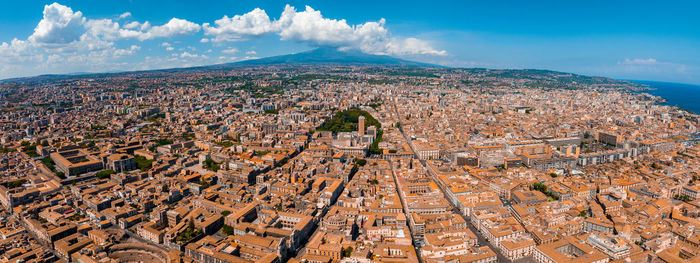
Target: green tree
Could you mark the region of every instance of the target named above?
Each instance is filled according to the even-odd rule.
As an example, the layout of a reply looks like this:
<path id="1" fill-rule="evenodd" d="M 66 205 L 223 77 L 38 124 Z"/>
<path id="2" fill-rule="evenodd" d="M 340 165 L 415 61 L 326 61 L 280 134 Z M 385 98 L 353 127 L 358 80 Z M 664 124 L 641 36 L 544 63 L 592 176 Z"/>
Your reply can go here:
<path id="1" fill-rule="evenodd" d="M 8 148 L 2 147 L 0 147 L 0 153 L 7 153 L 14 152 L 17 150 Z"/>
<path id="2" fill-rule="evenodd" d="M 207 158 L 203 163 L 203 168 L 208 170 L 216 172 L 217 171 L 220 169 L 220 165 L 210 158 Z"/>
<path id="3" fill-rule="evenodd" d="M 154 160 L 149 160 L 142 156 L 137 155 L 134 157 L 137 167 L 142 171 L 146 171 L 152 167 L 152 163 L 156 161 Z"/>
<path id="4" fill-rule="evenodd" d="M 354 251 L 353 247 L 349 246 L 344 249 L 344 255 L 342 256 L 347 257 L 351 257 L 352 255 L 353 249 Z"/>
<path id="5" fill-rule="evenodd" d="M 11 189 L 14 188 L 21 186 L 25 183 L 26 183 L 26 180 L 24 179 L 20 179 L 18 180 L 12 181 L 8 183 L 7 184 L 7 188 Z"/>
<path id="6" fill-rule="evenodd" d="M 110 178 L 110 175 L 117 173 L 113 170 L 104 170 L 96 173 L 96 177 L 100 179 L 105 179 Z"/>
<path id="7" fill-rule="evenodd" d="M 378 144 L 382 141 L 383 132 L 381 128 L 381 123 L 367 112 L 357 108 L 353 108 L 348 110 L 338 112 L 328 121 L 323 124 L 317 131 L 332 131 L 333 133 L 344 132 L 350 132 L 358 130 L 358 124 L 359 116 L 365 117 L 365 127 L 375 126 L 377 129 L 377 133 L 374 142 L 370 145 L 369 152 L 373 154 L 381 154 L 383 150 L 378 147 Z"/>
<path id="8" fill-rule="evenodd" d="M 222 233 L 226 234 L 227 235 L 233 235 L 234 233 L 234 229 L 233 227 L 228 225 L 224 225 L 222 228 Z"/>

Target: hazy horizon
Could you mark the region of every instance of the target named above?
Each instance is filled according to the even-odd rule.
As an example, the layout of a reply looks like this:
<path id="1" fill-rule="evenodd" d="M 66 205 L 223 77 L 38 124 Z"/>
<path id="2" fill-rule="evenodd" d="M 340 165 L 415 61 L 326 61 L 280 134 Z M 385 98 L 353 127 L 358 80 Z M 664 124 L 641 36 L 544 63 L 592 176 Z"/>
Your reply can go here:
<path id="1" fill-rule="evenodd" d="M 355 48 L 369 54 L 382 54 L 409 60 L 459 68 L 528 69 L 543 69 L 594 76 L 694 84 L 700 84 L 700 56 L 695 50 L 700 44 L 700 35 L 696 29 L 700 21 L 693 13 L 700 5 L 691 1 L 660 3 L 651 1 L 610 3 L 603 1 L 572 2 L 548 1 L 527 2 L 507 1 L 483 3 L 474 1 L 384 2 L 265 1 L 253 3 L 212 0 L 199 2 L 195 5 L 183 2 L 157 1 L 140 2 L 124 1 L 105 1 L 98 4 L 82 0 L 11 2 L 0 13 L 0 63 L 0 79 L 78 72 L 103 72 L 160 69 L 210 65 L 302 52 L 318 47 Z"/>

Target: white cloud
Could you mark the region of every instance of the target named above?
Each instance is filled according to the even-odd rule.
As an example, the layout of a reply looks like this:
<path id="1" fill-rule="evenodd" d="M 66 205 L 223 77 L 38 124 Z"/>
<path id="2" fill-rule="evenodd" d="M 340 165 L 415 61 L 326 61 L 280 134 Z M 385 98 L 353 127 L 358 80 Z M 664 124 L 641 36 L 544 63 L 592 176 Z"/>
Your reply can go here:
<path id="1" fill-rule="evenodd" d="M 216 62 L 219 63 L 226 63 L 238 61 L 241 60 L 237 57 L 231 57 L 223 56 L 219 56 Z"/>
<path id="2" fill-rule="evenodd" d="M 430 47 L 429 43 L 425 41 L 419 39 L 413 38 L 405 38 L 407 39 L 399 40 L 393 39 L 389 41 L 386 45 L 386 50 L 388 54 L 405 55 L 413 55 L 417 54 L 424 55 L 432 55 L 443 56 L 447 55 L 447 52 L 443 50 L 436 50 Z"/>
<path id="3" fill-rule="evenodd" d="M 195 33 L 199 31 L 201 27 L 197 24 L 183 19 L 172 18 L 169 22 L 161 26 L 155 26 L 151 27 L 148 31 L 138 36 L 138 40 L 145 40 L 154 38 L 159 37 L 170 37 L 178 35 L 182 35 Z"/>
<path id="4" fill-rule="evenodd" d="M 143 24 L 140 23 L 136 21 L 135 21 L 128 23 L 123 26 L 123 28 L 128 29 L 137 29 L 137 28 L 141 30 L 145 30 L 148 28 L 142 28 Z M 146 23 L 148 23 L 147 21 Z M 147 27 L 149 27 L 148 25 Z"/>
<path id="5" fill-rule="evenodd" d="M 257 36 L 269 33 L 273 31 L 273 24 L 265 11 L 259 8 L 255 8 L 254 10 L 242 15 L 236 15 L 230 18 L 226 16 L 214 22 L 216 26 L 212 26 L 208 23 L 204 23 L 203 26 L 205 34 L 215 36 L 212 40 L 216 42 L 225 41 L 237 41 L 246 36 Z"/>
<path id="6" fill-rule="evenodd" d="M 380 19 L 379 21 L 350 26 L 344 19 L 338 20 L 324 18 L 320 12 L 308 6 L 304 11 L 298 12 L 292 7 L 288 5 L 276 23 L 280 29 L 280 35 L 283 40 L 294 40 L 306 42 L 320 46 L 337 46 L 343 48 L 357 48 L 367 53 L 393 55 L 435 55 L 442 56 L 447 55 L 446 51 L 433 49 L 428 42 L 414 38 L 403 39 L 390 37 L 388 31 L 385 27 L 385 19 Z"/>
<path id="7" fill-rule="evenodd" d="M 185 51 L 179 55 L 179 57 L 184 59 L 191 58 L 197 58 L 205 59 L 209 58 L 205 55 L 200 55 L 192 53 Z"/>
<path id="8" fill-rule="evenodd" d="M 654 58 L 650 58 L 644 59 L 638 58 L 632 59 L 626 58 L 626 59 L 617 63 L 618 65 L 613 69 L 620 72 L 631 73 L 655 73 L 662 74 L 660 73 L 671 74 L 688 74 L 688 65 L 665 61 L 659 61 Z"/>
<path id="9" fill-rule="evenodd" d="M 38 62 L 42 60 L 43 55 L 34 52 L 34 48 L 30 42 L 25 40 L 19 40 L 15 38 L 10 43 L 4 42 L 0 45 L 0 65 L 0 69 L 9 66 L 16 66 L 21 63 L 32 62 Z"/>
<path id="10" fill-rule="evenodd" d="M 129 49 L 118 49 L 114 51 L 114 55 L 118 57 L 124 56 L 127 55 L 133 55 L 136 51 L 140 50 L 140 47 L 136 45 L 131 45 Z"/>
<path id="11" fill-rule="evenodd" d="M 313 9 L 309 6 L 306 6 L 306 10 L 298 13 L 294 7 L 287 5 L 276 25 L 279 29 L 279 34 L 282 40 L 294 40 L 306 42 L 310 42 L 317 45 L 331 45 L 336 46 L 345 45 L 349 42 L 353 42 L 357 40 L 358 36 L 355 32 L 354 28 L 348 25 L 344 19 L 338 20 L 324 18 L 319 11 Z"/>
<path id="12" fill-rule="evenodd" d="M 80 11 L 75 12 L 70 8 L 56 3 L 49 5 L 45 5 L 43 13 L 43 17 L 35 28 L 33 33 L 29 38 L 30 42 L 45 44 L 64 44 L 76 41 L 78 41 L 84 30 L 83 24 L 85 23 L 85 19 Z"/>
<path id="13" fill-rule="evenodd" d="M 183 19 L 173 18 L 165 24 L 158 26 L 151 26 L 148 21 L 141 23 L 134 21 L 122 26 L 111 19 L 86 19 L 79 10 L 75 12 L 69 7 L 56 3 L 44 6 L 43 17 L 34 30 L 34 33 L 27 39 L 33 43 L 58 46 L 84 40 L 104 40 L 111 41 L 125 39 L 136 38 L 143 41 L 144 40 L 162 37 L 170 37 L 181 35 L 196 33 L 201 29 L 200 25 Z M 129 11 L 119 16 L 125 18 L 130 16 Z"/>
<path id="14" fill-rule="evenodd" d="M 619 63 L 619 64 L 636 65 L 650 65 L 657 64 L 657 60 L 653 58 L 643 59 L 638 58 L 632 59 L 626 58 L 624 61 Z"/>
<path id="15" fill-rule="evenodd" d="M 91 19 L 84 17 L 82 12 L 73 10 L 69 7 L 56 3 L 44 6 L 41 19 L 34 29 L 33 33 L 25 40 L 15 39 L 9 42 L 0 42 L 0 78 L 22 76 L 46 73 L 62 73 L 76 71 L 113 70 L 117 68 L 128 69 L 130 64 L 120 60 L 125 57 L 135 54 L 141 48 L 136 45 L 130 45 L 123 49 L 117 45 L 117 41 L 132 39 L 144 40 L 162 37 L 170 37 L 198 32 L 202 27 L 186 20 L 174 18 L 164 25 L 152 26 L 148 21 L 141 23 L 135 21 L 127 23 L 123 26 L 111 19 Z M 120 20 L 130 17 L 128 12 L 120 15 Z M 206 56 L 199 56 L 200 59 L 206 59 Z M 173 50 L 172 46 L 165 49 Z M 173 64 L 163 64 L 169 66 Z"/>
<path id="16" fill-rule="evenodd" d="M 342 48 L 355 48 L 367 53 L 376 54 L 399 55 L 432 55 L 443 56 L 448 53 L 443 50 L 436 50 L 426 41 L 414 38 L 403 39 L 391 37 L 385 26 L 385 18 L 375 22 L 368 22 L 356 25 L 349 25 L 345 19 L 332 19 L 323 17 L 322 13 L 308 6 L 302 11 L 297 11 L 295 7 L 286 5 L 278 20 L 272 22 L 264 10 L 257 8 L 243 15 L 236 15 L 231 18 L 227 16 L 215 21 L 216 26 L 211 26 L 207 23 L 203 24 L 205 34 L 213 36 L 212 40 L 216 42 L 227 41 L 239 41 L 249 36 L 258 36 L 269 33 L 277 33 L 282 40 L 289 40 L 308 43 L 314 46 L 330 46 Z"/>
<path id="17" fill-rule="evenodd" d="M 79 71 L 122 70 L 133 68 L 148 68 L 195 65 L 201 65 L 218 61 L 205 55 L 197 55 L 192 48 L 176 48 L 166 41 L 160 45 L 168 51 L 179 50 L 171 57 L 145 57 L 143 62 L 125 62 L 124 58 L 137 53 L 141 48 L 137 45 L 131 45 L 136 41 L 146 41 L 158 38 L 170 38 L 204 31 L 200 43 L 214 42 L 213 46 L 224 46 L 226 41 L 238 41 L 252 37 L 276 34 L 283 40 L 303 42 L 313 46 L 330 46 L 345 49 L 358 49 L 366 53 L 396 55 L 445 55 L 446 51 L 433 48 L 429 42 L 414 38 L 402 38 L 391 35 L 386 27 L 384 19 L 353 25 L 342 19 L 325 18 L 319 11 L 307 6 L 301 12 L 287 4 L 277 20 L 271 19 L 263 9 L 257 8 L 247 13 L 230 17 L 224 16 L 211 24 L 207 23 L 201 25 L 184 19 L 174 18 L 161 25 L 153 25 L 148 21 L 130 21 L 131 13 L 127 12 L 108 18 L 91 19 L 79 11 L 57 3 L 44 6 L 42 18 L 29 37 L 0 43 L 0 78 L 33 74 L 74 72 Z M 257 52 L 249 49 L 243 59 L 256 58 Z M 221 54 L 236 54 L 240 52 L 236 49 L 224 49 Z M 229 56 L 224 56 L 228 59 L 242 59 Z M 634 59 L 626 63 L 635 63 Z"/>
<path id="18" fill-rule="evenodd" d="M 128 29 L 132 29 L 140 27 L 141 24 L 139 22 L 135 21 L 128 23 L 123 26 L 124 28 Z"/>
<path id="19" fill-rule="evenodd" d="M 163 42 L 161 45 L 163 48 L 164 46 L 167 51 L 171 51 L 174 50 L 174 46 L 173 48 L 171 44 L 167 42 Z"/>
<path id="20" fill-rule="evenodd" d="M 239 50 L 235 48 L 231 48 L 227 49 L 220 51 L 225 54 L 233 54 L 239 52 Z"/>
<path id="21" fill-rule="evenodd" d="M 97 20 L 88 20 L 85 24 L 85 28 L 87 29 L 87 33 L 99 38 L 112 41 L 121 39 L 136 38 L 143 34 L 138 31 L 128 29 L 124 29 L 120 27 L 119 23 L 113 21 L 109 19 L 99 19 Z"/>
<path id="22" fill-rule="evenodd" d="M 149 30 L 151 27 L 151 25 L 149 21 L 148 21 L 144 22 L 144 23 L 140 25 L 140 30 L 143 31 Z"/>
<path id="23" fill-rule="evenodd" d="M 700 67 L 694 65 L 679 63 L 680 62 L 666 60 L 662 58 L 625 58 L 614 63 L 599 65 L 594 65 L 580 70 L 587 74 L 608 76 L 623 79 L 648 80 L 654 80 L 676 82 L 682 82 L 697 83 L 700 78 Z"/>
<path id="24" fill-rule="evenodd" d="M 101 39 L 112 41 L 126 39 L 138 39 L 142 41 L 157 38 L 164 38 L 195 33 L 200 30 L 200 25 L 183 19 L 173 18 L 166 24 L 159 26 L 151 26 L 148 21 L 143 23 L 135 22 L 128 23 L 122 27 L 119 23 L 109 19 L 92 19 L 86 20 L 82 17 L 81 30 L 77 28 L 76 32 L 83 31 Z M 56 33 L 63 35 L 64 30 Z M 42 29 L 40 32 L 47 31 Z"/>
<path id="25" fill-rule="evenodd" d="M 199 57 L 195 54 L 192 54 L 186 51 L 181 54 L 180 55 L 181 58 L 194 58 Z"/>

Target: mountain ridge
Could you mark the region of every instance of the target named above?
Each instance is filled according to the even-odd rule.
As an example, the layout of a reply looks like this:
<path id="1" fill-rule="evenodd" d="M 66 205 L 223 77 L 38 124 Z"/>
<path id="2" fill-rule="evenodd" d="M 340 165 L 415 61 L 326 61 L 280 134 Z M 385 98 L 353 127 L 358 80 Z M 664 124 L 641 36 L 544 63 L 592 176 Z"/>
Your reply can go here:
<path id="1" fill-rule="evenodd" d="M 341 51 L 337 48 L 327 47 L 321 47 L 312 50 L 291 54 L 273 56 L 264 58 L 247 60 L 231 63 L 227 63 L 227 65 L 261 65 L 284 64 L 334 64 L 381 65 L 392 66 L 415 67 L 431 67 L 446 68 L 443 66 L 421 62 L 412 61 L 398 58 L 386 55 L 377 55 L 364 53 L 354 49 Z"/>
<path id="2" fill-rule="evenodd" d="M 224 70 L 248 67 L 271 65 L 346 65 L 384 66 L 408 69 L 415 68 L 427 68 L 448 70 L 455 69 L 466 69 L 478 72 L 496 72 L 501 71 L 507 75 L 517 75 L 524 78 L 528 78 L 534 75 L 544 74 L 568 76 L 572 80 L 581 81 L 580 77 L 597 82 L 614 80 L 606 77 L 590 76 L 545 69 L 499 69 L 477 68 L 454 68 L 425 63 L 406 60 L 384 55 L 374 55 L 363 53 L 358 50 L 347 50 L 343 51 L 333 48 L 325 47 L 297 53 L 241 61 L 229 63 L 191 67 L 142 70 L 94 73 L 86 73 L 46 74 L 28 77 L 11 78 L 0 80 L 0 84 L 7 84 L 11 83 L 22 84 L 80 78 L 99 78 L 130 75 L 131 74 L 152 74 L 191 71 Z"/>
<path id="3" fill-rule="evenodd" d="M 358 50 L 351 50 L 341 51 L 336 48 L 324 47 L 296 53 L 239 61 L 235 62 L 191 67 L 180 67 L 144 70 L 132 70 L 116 71 L 96 72 L 54 73 L 44 74 L 33 76 L 0 79 L 0 84 L 5 83 L 20 82 L 32 79 L 35 80 L 51 80 L 64 78 L 85 77 L 95 76 L 96 77 L 102 77 L 106 75 L 130 74 L 145 72 L 170 72 L 207 69 L 217 70 L 231 68 L 250 66 L 277 65 L 281 64 L 296 65 L 311 65 L 315 64 L 320 65 L 326 64 L 351 65 L 373 65 L 407 67 L 422 67 L 445 68 L 448 67 L 433 64 L 406 60 L 385 55 L 374 55 L 364 53 Z"/>

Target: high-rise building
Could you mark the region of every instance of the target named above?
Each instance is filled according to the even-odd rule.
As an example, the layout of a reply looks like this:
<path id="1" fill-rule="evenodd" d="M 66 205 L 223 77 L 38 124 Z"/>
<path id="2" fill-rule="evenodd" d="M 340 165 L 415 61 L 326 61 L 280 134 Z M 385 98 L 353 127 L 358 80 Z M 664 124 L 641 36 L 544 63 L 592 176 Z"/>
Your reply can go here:
<path id="1" fill-rule="evenodd" d="M 359 116 L 358 119 L 358 135 L 361 136 L 359 137 L 364 136 L 365 132 L 365 117 L 363 116 Z"/>

